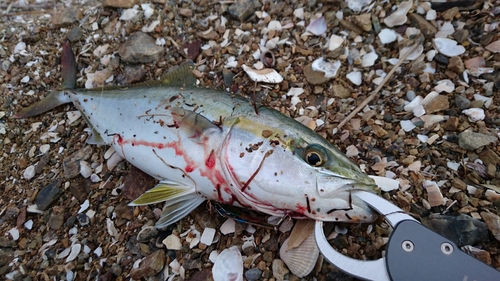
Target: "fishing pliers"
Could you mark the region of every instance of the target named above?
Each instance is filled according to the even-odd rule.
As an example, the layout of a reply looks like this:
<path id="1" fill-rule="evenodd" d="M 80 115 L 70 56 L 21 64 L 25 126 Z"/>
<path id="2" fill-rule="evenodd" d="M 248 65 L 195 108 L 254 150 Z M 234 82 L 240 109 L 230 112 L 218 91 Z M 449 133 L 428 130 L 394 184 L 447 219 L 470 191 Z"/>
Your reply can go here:
<path id="1" fill-rule="evenodd" d="M 342 271 L 359 279 L 383 281 L 390 280 L 396 281 L 427 280 L 452 280 L 465 281 L 500 280 L 500 272 L 460 250 L 452 241 L 428 229 L 397 206 L 377 195 L 366 191 L 357 190 L 352 192 L 352 196 L 357 196 L 363 200 L 375 210 L 384 216 L 386 221 L 392 226 L 393 230 L 387 243 L 385 257 L 375 260 L 366 261 L 354 259 L 343 255 L 334 249 L 327 240 L 323 228 L 323 222 L 317 221 L 315 227 L 315 238 L 320 251 L 327 260 Z"/>

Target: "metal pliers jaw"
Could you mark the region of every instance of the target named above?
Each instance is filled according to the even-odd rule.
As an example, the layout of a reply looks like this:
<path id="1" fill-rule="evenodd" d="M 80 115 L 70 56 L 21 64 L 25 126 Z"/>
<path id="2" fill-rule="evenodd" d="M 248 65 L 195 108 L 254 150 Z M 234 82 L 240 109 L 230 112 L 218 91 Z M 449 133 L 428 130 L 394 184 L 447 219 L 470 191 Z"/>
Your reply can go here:
<path id="1" fill-rule="evenodd" d="M 361 279 L 372 280 L 391 281 L 387 268 L 386 257 L 377 260 L 369 261 L 358 260 L 346 256 L 333 249 L 327 240 L 323 230 L 323 221 L 316 221 L 315 228 L 315 237 L 317 245 L 320 251 L 327 260 L 341 270 L 346 273 Z M 388 201 L 377 195 L 366 191 L 359 190 L 351 191 L 351 195 L 357 196 L 364 201 L 375 210 L 384 216 L 386 221 L 394 228 L 401 222 L 407 220 L 419 222 L 409 215 L 405 214 L 403 210 Z"/>

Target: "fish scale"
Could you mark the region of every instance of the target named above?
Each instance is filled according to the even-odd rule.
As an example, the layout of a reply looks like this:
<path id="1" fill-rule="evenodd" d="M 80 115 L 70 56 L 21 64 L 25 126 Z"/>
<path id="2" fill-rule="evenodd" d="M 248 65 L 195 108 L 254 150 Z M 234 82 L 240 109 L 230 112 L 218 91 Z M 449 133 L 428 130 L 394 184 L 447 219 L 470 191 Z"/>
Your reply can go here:
<path id="1" fill-rule="evenodd" d="M 375 217 L 370 207 L 356 197 L 350 197 L 350 190 L 360 189 L 376 191 L 376 184 L 342 153 L 314 131 L 275 110 L 261 106 L 257 108 L 247 99 L 221 91 L 192 86 L 194 78 L 190 75 L 194 65 L 188 63 L 170 72 L 159 81 L 123 87 L 107 87 L 92 89 L 74 89 L 76 78 L 71 70 L 76 64 L 69 45 L 65 44 L 63 48 L 63 89 L 52 93 L 44 99 L 16 114 L 16 118 L 24 118 L 42 113 L 61 104 L 72 102 L 80 111 L 93 133 L 88 143 L 112 145 L 117 153 L 133 165 L 160 181 L 158 185 L 133 201 L 130 205 L 142 205 L 165 201 L 165 206 L 156 227 L 164 227 L 177 221 L 189 213 L 206 199 L 259 211 L 271 215 L 331 221 L 359 222 L 372 221 Z"/>

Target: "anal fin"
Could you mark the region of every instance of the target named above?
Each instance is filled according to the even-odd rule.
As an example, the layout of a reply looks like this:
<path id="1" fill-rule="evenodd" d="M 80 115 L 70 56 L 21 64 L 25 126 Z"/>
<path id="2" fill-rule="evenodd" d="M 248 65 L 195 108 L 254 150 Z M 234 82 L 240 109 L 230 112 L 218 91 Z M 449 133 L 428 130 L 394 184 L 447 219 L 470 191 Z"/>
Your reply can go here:
<path id="1" fill-rule="evenodd" d="M 187 215 L 205 201 L 202 197 L 195 192 L 195 188 L 188 186 L 179 185 L 174 183 L 161 182 L 155 188 L 151 189 L 129 204 L 131 206 L 135 206 L 165 202 L 165 205 L 162 212 L 161 217 L 156 224 L 156 228 L 163 228 L 171 224 L 176 222 Z"/>

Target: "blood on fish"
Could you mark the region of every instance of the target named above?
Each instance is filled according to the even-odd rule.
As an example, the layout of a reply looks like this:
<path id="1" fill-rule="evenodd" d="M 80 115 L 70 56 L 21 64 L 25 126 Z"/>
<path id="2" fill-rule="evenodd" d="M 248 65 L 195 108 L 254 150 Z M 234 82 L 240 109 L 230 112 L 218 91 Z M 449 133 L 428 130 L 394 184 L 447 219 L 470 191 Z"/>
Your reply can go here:
<path id="1" fill-rule="evenodd" d="M 302 215 L 307 211 L 307 207 L 299 204 L 297 204 L 296 207 L 296 212 Z"/>
<path id="2" fill-rule="evenodd" d="M 205 164 L 209 169 L 213 169 L 216 163 L 216 160 L 214 155 L 214 151 L 212 148 L 212 151 L 211 151 L 209 156 L 205 162 Z"/>
<path id="3" fill-rule="evenodd" d="M 189 173 L 193 171 L 194 169 L 195 168 L 191 165 L 187 165 L 185 168 L 185 172 Z"/>

